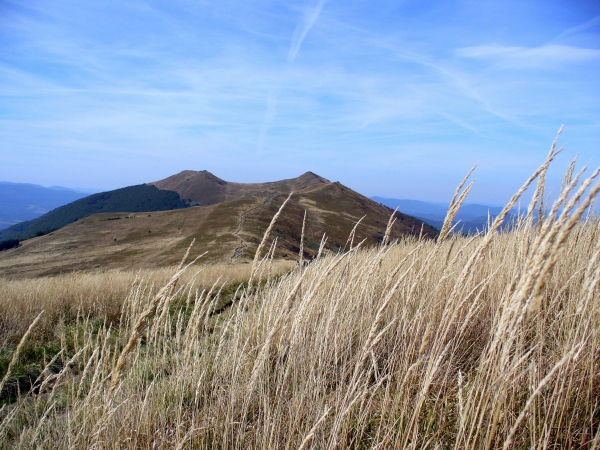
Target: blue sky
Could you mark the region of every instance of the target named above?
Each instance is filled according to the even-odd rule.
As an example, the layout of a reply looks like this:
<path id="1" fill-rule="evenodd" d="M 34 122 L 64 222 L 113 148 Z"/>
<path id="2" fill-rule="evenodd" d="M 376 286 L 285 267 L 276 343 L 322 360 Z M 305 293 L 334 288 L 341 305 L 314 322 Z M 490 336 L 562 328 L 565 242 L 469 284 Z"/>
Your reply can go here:
<path id="1" fill-rule="evenodd" d="M 228 181 L 256 182 L 295 177 L 309 169 L 331 180 L 338 180 L 365 195 L 447 201 L 463 175 L 479 160 L 476 186 L 469 200 L 501 205 L 543 160 L 560 125 L 566 124 L 560 142 L 567 146 L 550 176 L 551 183 L 557 184 L 568 161 L 578 153 L 581 164 L 600 165 L 600 3 L 589 1 L 441 1 L 319 0 L 283 2 L 272 0 L 170 1 L 56 0 L 52 2 L 0 0 L 0 180 L 85 188 L 109 189 L 156 180 L 186 169 L 207 170 Z"/>

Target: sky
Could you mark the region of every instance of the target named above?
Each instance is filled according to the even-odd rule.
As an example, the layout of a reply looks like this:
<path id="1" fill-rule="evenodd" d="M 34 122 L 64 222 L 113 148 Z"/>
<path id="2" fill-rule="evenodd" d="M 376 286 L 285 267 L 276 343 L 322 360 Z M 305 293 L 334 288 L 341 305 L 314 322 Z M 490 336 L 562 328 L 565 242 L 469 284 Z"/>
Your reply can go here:
<path id="1" fill-rule="evenodd" d="M 457 184 L 476 162 L 476 184 L 468 200 L 498 205 L 505 203 L 545 158 L 561 124 L 565 127 L 558 144 L 566 146 L 549 175 L 550 188 L 557 190 L 568 162 L 578 154 L 580 165 L 600 166 L 600 2 L 588 0 L 477 0 L 390 1 L 380 0 L 221 0 L 217 1 L 69 0 L 0 0 L 0 180 L 103 190 L 158 180 L 184 170 L 207 170 L 230 182 L 263 182 L 295 177 L 310 170 L 332 181 L 339 181 L 365 195 L 436 201 L 449 201 Z"/>

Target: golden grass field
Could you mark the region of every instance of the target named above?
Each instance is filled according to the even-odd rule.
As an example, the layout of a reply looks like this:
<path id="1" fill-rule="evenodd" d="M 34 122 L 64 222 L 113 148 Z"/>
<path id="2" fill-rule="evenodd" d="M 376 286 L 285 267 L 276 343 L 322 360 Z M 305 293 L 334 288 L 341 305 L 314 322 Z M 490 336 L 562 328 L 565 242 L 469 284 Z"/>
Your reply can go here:
<path id="1" fill-rule="evenodd" d="M 253 264 L 225 269 L 212 265 L 194 279 L 197 263 L 186 271 L 98 272 L 37 279 L 4 281 L 0 289 L 4 363 L 1 385 L 5 403 L 0 412 L 0 448 L 123 449 L 154 448 L 319 449 L 441 449 L 600 448 L 600 220 L 585 213 L 600 189 L 590 185 L 599 172 L 583 182 L 569 167 L 559 201 L 548 208 L 545 221 L 533 221 L 533 212 L 542 205 L 545 170 L 555 155 L 554 147 L 547 160 L 525 185 L 540 179 L 530 208 L 513 228 L 500 231 L 501 216 L 485 234 L 467 237 L 452 234 L 446 225 L 437 240 L 413 237 L 365 248 L 356 240 L 343 252 L 325 254 L 303 270 L 273 260 L 268 229 Z M 54 350 L 38 357 L 43 363 L 30 389 L 14 393 L 15 375 L 33 351 L 43 345 Z M 458 193 L 449 210 L 448 224 L 470 188 Z M 515 204 L 521 191 L 508 203 L 506 213 Z"/>

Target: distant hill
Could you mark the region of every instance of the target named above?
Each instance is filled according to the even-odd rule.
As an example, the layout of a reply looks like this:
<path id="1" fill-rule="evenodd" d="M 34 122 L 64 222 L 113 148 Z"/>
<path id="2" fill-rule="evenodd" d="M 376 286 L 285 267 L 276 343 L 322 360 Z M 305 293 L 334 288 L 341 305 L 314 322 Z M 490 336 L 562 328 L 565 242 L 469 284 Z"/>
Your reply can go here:
<path id="1" fill-rule="evenodd" d="M 135 268 L 164 266 L 178 263 L 192 239 L 196 239 L 195 253 L 209 251 L 203 261 L 238 263 L 246 263 L 252 260 L 257 247 L 274 214 L 291 190 L 295 192 L 272 231 L 271 240 L 277 239 L 275 258 L 294 260 L 298 258 L 303 217 L 307 212 L 304 245 L 304 257 L 308 259 L 316 255 L 323 234 L 328 236 L 326 250 L 335 251 L 349 247 L 348 236 L 358 220 L 365 216 L 356 230 L 354 245 L 363 240 L 370 246 L 382 241 L 388 220 L 393 211 L 337 182 L 331 182 L 310 172 L 297 178 L 269 183 L 229 183 L 207 172 L 187 171 L 145 186 L 150 189 L 177 195 L 179 201 L 203 205 L 167 211 L 144 211 L 138 206 L 136 211 L 101 213 L 82 218 L 46 235 L 23 241 L 20 247 L 0 252 L 0 274 L 13 277 L 46 275 L 78 269 L 109 268 Z M 437 232 L 422 221 L 398 212 L 391 238 L 421 234 L 425 237 L 435 237 Z"/>
<path id="2" fill-rule="evenodd" d="M 442 203 L 436 203 L 405 199 L 386 198 L 374 196 L 370 199 L 394 209 L 398 207 L 401 212 L 411 215 L 424 221 L 439 230 L 442 226 L 448 209 L 448 204 Z M 463 204 L 457 214 L 452 224 L 458 223 L 457 230 L 461 230 L 466 233 L 481 231 L 487 226 L 488 220 L 488 215 L 492 220 L 502 211 L 503 207 L 493 206 L 478 204 Z"/>
<path id="3" fill-rule="evenodd" d="M 162 190 L 150 185 L 139 185 L 91 195 L 57 208 L 35 219 L 22 222 L 0 231 L 0 242 L 13 239 L 24 240 L 43 235 L 94 214 L 106 212 L 121 212 L 162 211 L 188 207 L 187 203 L 181 200 L 177 192 Z"/>
<path id="4" fill-rule="evenodd" d="M 22 183 L 0 182 L 0 230 L 7 228 L 17 223 L 34 219 L 60 206 L 62 206 L 89 195 L 81 192 L 58 186 L 44 187 L 39 185 Z"/>

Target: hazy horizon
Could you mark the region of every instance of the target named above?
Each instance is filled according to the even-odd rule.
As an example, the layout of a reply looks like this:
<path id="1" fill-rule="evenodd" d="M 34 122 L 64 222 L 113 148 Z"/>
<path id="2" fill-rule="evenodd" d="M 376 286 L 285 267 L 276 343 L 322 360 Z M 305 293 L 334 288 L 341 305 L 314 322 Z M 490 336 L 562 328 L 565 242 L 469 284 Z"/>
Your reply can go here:
<path id="1" fill-rule="evenodd" d="M 406 197 L 396 197 L 388 196 L 370 195 L 369 198 L 378 202 L 382 200 L 407 201 L 421 203 L 427 203 L 438 206 L 446 206 L 450 203 L 450 198 L 443 200 L 438 200 L 418 199 Z M 0 184 L 6 183 L 13 184 L 23 184 L 33 186 L 37 186 L 48 189 L 58 188 L 60 190 L 64 189 L 80 193 L 88 194 L 90 195 L 107 191 L 107 189 L 101 189 L 73 187 L 58 185 L 46 186 L 35 183 L 29 183 L 9 182 L 0 180 Z M 473 201 L 468 196 L 463 205 L 478 205 L 494 207 L 501 207 L 505 206 L 504 204 L 489 202 L 484 199 L 477 201 Z M 118 189 L 128 187 L 132 185 L 116 186 L 114 189 Z M 265 182 L 274 181 L 280 181 L 278 180 L 265 180 Z M 227 181 L 236 182 L 233 180 L 224 180 Z M 339 180 L 328 180 L 334 182 Z M 152 180 L 156 182 L 160 180 Z M 365 195 L 361 192 L 358 193 Z"/>
<path id="2" fill-rule="evenodd" d="M 166 5 L 153 1 L 122 2 L 8 1 L 0 5 L 0 180 L 101 191 L 163 179 L 183 170 L 206 170 L 230 182 L 263 182 L 296 177 L 309 170 L 366 195 L 437 202 L 448 201 L 461 179 L 477 161 L 476 185 L 467 202 L 503 205 L 544 159 L 561 124 L 566 124 L 558 145 L 567 145 L 548 175 L 549 190 L 557 191 L 566 165 L 578 153 L 580 165 L 600 166 L 600 5 L 581 0 L 567 3 L 534 1 L 369 2 L 303 1 L 294 4 L 274 1 L 172 2 Z"/>

